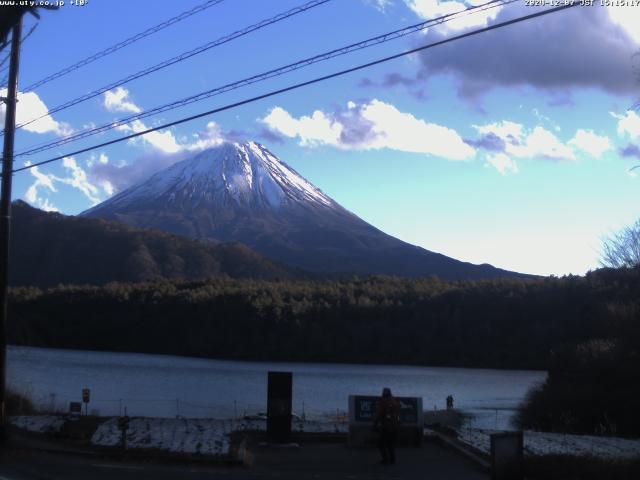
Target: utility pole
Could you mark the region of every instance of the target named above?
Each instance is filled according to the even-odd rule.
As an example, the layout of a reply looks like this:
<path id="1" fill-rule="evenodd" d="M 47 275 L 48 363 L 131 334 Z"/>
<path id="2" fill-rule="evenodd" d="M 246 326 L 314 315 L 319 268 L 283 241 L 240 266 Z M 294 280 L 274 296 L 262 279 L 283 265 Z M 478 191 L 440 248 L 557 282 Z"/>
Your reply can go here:
<path id="1" fill-rule="evenodd" d="M 2 176 L 0 198 L 0 445 L 6 444 L 7 430 L 6 399 L 6 366 L 7 332 L 7 305 L 9 262 L 10 223 L 11 217 L 11 195 L 16 113 L 18 74 L 20 46 L 22 35 L 22 19 L 20 15 L 12 30 L 12 40 L 10 56 L 10 63 L 7 96 L 3 99 L 6 105 L 4 144 L 2 166 Z"/>

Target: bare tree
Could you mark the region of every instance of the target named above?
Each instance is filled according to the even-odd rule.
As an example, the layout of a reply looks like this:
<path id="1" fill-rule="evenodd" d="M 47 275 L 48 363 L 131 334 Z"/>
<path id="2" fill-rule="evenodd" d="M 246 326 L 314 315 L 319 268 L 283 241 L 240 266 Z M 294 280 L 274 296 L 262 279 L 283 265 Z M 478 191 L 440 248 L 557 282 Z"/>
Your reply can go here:
<path id="1" fill-rule="evenodd" d="M 632 225 L 624 228 L 620 231 L 604 240 L 602 251 L 601 264 L 606 267 L 620 268 L 625 267 L 630 268 L 640 266 L 640 218 Z"/>

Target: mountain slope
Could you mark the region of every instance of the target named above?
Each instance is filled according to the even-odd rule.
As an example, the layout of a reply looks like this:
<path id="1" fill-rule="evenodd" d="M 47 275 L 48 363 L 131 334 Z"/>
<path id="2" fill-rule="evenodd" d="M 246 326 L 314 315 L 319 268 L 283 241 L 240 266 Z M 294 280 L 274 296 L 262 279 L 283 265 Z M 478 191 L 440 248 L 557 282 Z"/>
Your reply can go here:
<path id="1" fill-rule="evenodd" d="M 141 228 L 155 228 L 194 238 L 218 241 L 238 241 L 277 261 L 314 272 L 329 273 L 385 274 L 411 276 L 437 275 L 446 279 L 475 279 L 518 275 L 486 265 L 475 265 L 459 261 L 406 243 L 382 232 L 340 206 L 261 145 L 254 142 L 224 144 L 202 152 L 190 159 L 177 163 L 82 214 L 86 216 L 115 220 Z"/>
<path id="2" fill-rule="evenodd" d="M 62 283 L 85 284 L 101 284 L 112 281 L 141 281 L 163 278 L 199 279 L 222 276 L 270 279 L 295 277 L 291 271 L 270 261 L 246 246 L 236 243 L 214 245 L 176 236 L 163 232 L 136 229 L 119 223 L 89 218 L 67 216 L 56 213 L 47 213 L 34 208 L 18 200 L 13 205 L 10 284 L 14 286 L 24 286 L 28 285 L 46 287 Z"/>

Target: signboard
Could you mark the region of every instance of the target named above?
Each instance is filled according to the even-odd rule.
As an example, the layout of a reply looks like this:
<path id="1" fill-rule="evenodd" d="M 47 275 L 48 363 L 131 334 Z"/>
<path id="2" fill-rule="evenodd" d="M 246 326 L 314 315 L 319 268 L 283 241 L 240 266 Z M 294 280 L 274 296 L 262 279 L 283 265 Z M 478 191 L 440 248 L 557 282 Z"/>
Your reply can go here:
<path id="1" fill-rule="evenodd" d="M 356 446 L 375 445 L 378 440 L 378 434 L 374 432 L 372 428 L 380 396 L 373 396 L 351 395 L 349 399 L 349 431 L 348 442 L 350 446 Z M 398 433 L 398 444 L 420 445 L 423 437 L 423 417 L 422 398 L 416 397 L 395 397 L 400 404 L 400 423 Z"/>
<path id="2" fill-rule="evenodd" d="M 82 391 L 82 401 L 85 403 L 89 403 L 90 399 L 90 389 L 88 388 L 83 388 Z"/>
<path id="3" fill-rule="evenodd" d="M 80 415 L 81 413 L 81 403 L 79 402 L 70 402 L 69 405 L 69 410 L 70 414 L 75 415 Z"/>
<path id="4" fill-rule="evenodd" d="M 350 396 L 350 418 L 351 422 L 360 423 L 373 423 L 378 401 L 381 399 L 377 396 Z M 422 399 L 415 397 L 394 397 L 400 402 L 400 425 L 416 425 L 422 423 Z"/>
<path id="5" fill-rule="evenodd" d="M 292 372 L 268 372 L 268 388 L 267 411 L 267 436 L 272 441 L 284 443 L 289 441 L 291 436 L 292 391 Z"/>
<path id="6" fill-rule="evenodd" d="M 128 416 L 118 417 L 118 428 L 121 430 L 127 430 L 129 425 L 129 422 L 130 420 Z"/>

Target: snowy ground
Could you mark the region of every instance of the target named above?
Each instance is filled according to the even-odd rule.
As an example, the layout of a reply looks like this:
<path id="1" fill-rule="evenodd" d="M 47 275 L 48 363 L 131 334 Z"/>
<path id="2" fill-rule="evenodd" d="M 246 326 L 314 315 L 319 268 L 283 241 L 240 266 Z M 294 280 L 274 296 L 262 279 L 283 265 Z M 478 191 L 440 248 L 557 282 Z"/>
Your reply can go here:
<path id="1" fill-rule="evenodd" d="M 154 449 L 177 453 L 200 454 L 210 456 L 227 456 L 230 452 L 230 433 L 234 431 L 254 431 L 266 430 L 266 423 L 265 419 L 234 420 L 135 417 L 130 420 L 127 438 L 128 448 L 143 449 Z M 525 431 L 524 436 L 525 455 L 564 454 L 605 458 L 640 458 L 640 439 L 628 439 L 612 437 L 585 436 Z M 59 432 L 66 421 L 64 416 L 40 415 L 38 416 L 15 416 L 10 418 L 11 424 L 22 429 L 43 434 Z M 292 421 L 293 432 L 324 433 L 346 433 L 349 425 L 341 419 L 327 419 L 323 420 Z M 91 440 L 92 445 L 110 447 L 119 446 L 121 441 L 121 432 L 118 428 L 118 419 L 114 417 L 106 420 L 98 427 Z M 490 447 L 490 435 L 494 430 L 463 428 L 458 429 L 458 439 L 463 442 L 489 455 Z"/>
<path id="2" fill-rule="evenodd" d="M 60 431 L 65 422 L 65 418 L 61 416 L 51 415 L 40 415 L 38 416 L 12 416 L 9 420 L 11 424 L 17 427 L 31 432 L 42 433 L 55 433 Z"/>
<path id="3" fill-rule="evenodd" d="M 127 447 L 133 449 L 153 449 L 176 453 L 198 454 L 209 456 L 228 456 L 230 452 L 230 433 L 234 431 L 257 431 L 266 430 L 266 419 L 244 420 L 221 420 L 211 419 L 134 417 L 130 419 L 127 435 Z M 38 433 L 54 433 L 60 431 L 66 420 L 63 416 L 42 415 L 38 416 L 21 416 L 11 417 L 10 422 L 19 428 Z M 91 439 L 91 444 L 96 446 L 115 447 L 121 445 L 121 432 L 118 427 L 118 417 L 113 417 L 104 421 L 96 430 Z M 348 429 L 346 422 L 313 420 L 292 422 L 292 431 L 297 432 L 320 433 L 346 433 Z"/>
<path id="4" fill-rule="evenodd" d="M 177 453 L 187 453 L 214 456 L 225 456 L 230 454 L 230 441 L 229 436 L 232 431 L 258 431 L 266 429 L 266 420 L 224 420 L 179 418 L 175 419 L 138 417 L 130 420 L 127 439 L 128 448 L 157 449 Z M 121 432 L 118 428 L 117 418 L 112 418 L 98 427 L 91 440 L 92 445 L 103 446 L 118 446 L 121 442 Z M 294 421 L 292 425 L 293 432 L 347 432 L 347 424 L 340 424 L 315 421 L 300 422 Z"/>
<path id="5" fill-rule="evenodd" d="M 148 418 L 144 417 L 130 419 L 127 435 L 127 447 L 135 449 L 156 449 L 176 453 L 200 454 L 210 456 L 228 456 L 230 447 L 229 436 L 231 429 L 231 421 L 206 419 L 156 418 Z M 111 418 L 99 426 L 91 440 L 92 445 L 112 447 L 121 445 L 121 432 L 118 427 L 118 418 Z"/>
<path id="6" fill-rule="evenodd" d="M 524 449 L 525 455 L 537 455 L 564 454 L 582 456 L 593 456 L 601 458 L 616 458 L 623 459 L 640 457 L 640 439 L 629 439 L 612 437 L 587 436 L 540 432 L 524 431 Z M 479 450 L 488 454 L 490 450 L 490 434 L 497 432 L 490 430 L 471 429 L 463 428 L 458 430 L 458 440 L 470 445 Z"/>

